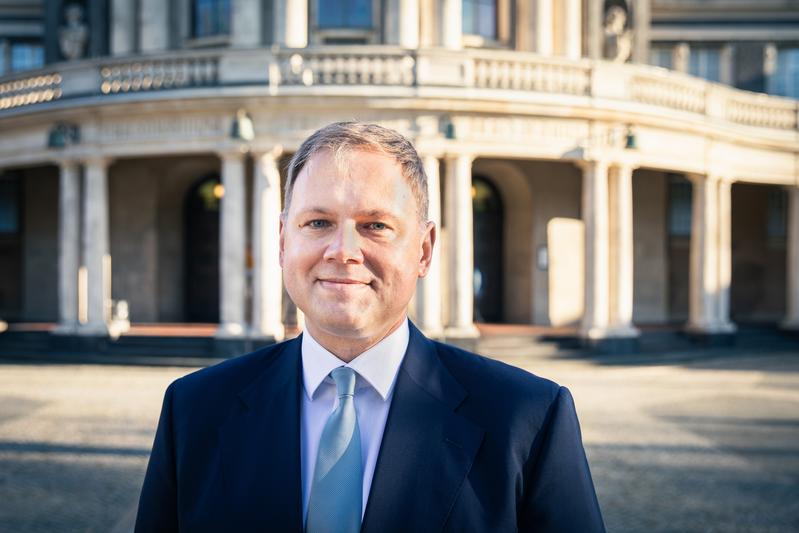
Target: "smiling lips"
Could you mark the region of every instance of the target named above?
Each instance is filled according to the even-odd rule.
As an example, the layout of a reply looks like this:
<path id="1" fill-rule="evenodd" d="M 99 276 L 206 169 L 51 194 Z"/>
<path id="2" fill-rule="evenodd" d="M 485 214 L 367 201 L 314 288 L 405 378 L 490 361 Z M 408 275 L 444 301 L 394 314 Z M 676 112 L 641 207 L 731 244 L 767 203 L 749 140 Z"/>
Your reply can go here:
<path id="1" fill-rule="evenodd" d="M 330 288 L 343 289 L 350 288 L 353 286 L 368 286 L 369 283 L 362 281 L 354 279 L 344 278 L 321 278 L 317 280 L 325 287 Z"/>

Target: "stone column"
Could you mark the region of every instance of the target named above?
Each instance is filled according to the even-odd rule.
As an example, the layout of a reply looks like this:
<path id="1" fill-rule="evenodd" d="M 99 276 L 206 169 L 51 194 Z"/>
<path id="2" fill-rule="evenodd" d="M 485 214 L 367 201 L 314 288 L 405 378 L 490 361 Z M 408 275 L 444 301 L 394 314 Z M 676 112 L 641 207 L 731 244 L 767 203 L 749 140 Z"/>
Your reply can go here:
<path id="1" fill-rule="evenodd" d="M 614 168 L 610 176 L 610 258 L 610 320 L 613 336 L 638 336 L 638 331 L 632 326 L 633 308 L 634 265 L 632 167 L 625 164 Z"/>
<path id="2" fill-rule="evenodd" d="M 547 56 L 553 54 L 553 31 L 554 11 L 553 0 L 536 0 L 536 16 L 535 20 L 536 28 L 536 53 Z"/>
<path id="3" fill-rule="evenodd" d="M 245 202 L 244 153 L 235 149 L 221 154 L 222 166 L 222 183 L 224 190 L 220 212 L 220 323 L 217 333 L 217 337 L 234 337 L 243 335 L 245 330 Z"/>
<path id="4" fill-rule="evenodd" d="M 714 243 L 717 227 L 715 184 L 703 176 L 693 175 L 689 177 L 693 183 L 692 196 L 692 222 L 690 246 L 689 318 L 688 329 L 700 332 L 711 331 L 714 325 L 716 312 L 714 298 L 717 287 L 717 258 Z"/>
<path id="5" fill-rule="evenodd" d="M 585 37 L 586 41 L 587 57 L 593 59 L 601 59 L 603 54 L 603 38 L 604 16 L 603 6 L 604 2 L 596 1 L 591 1 L 586 3 L 586 23 L 587 29 Z"/>
<path id="6" fill-rule="evenodd" d="M 635 0 L 633 7 L 633 15 L 634 19 L 632 24 L 634 31 L 632 56 L 631 61 L 635 63 L 641 63 L 645 64 L 649 62 L 650 34 L 651 13 L 650 0 Z"/>
<path id="7" fill-rule="evenodd" d="M 562 8 L 564 17 L 563 23 L 562 34 L 563 39 L 562 44 L 562 51 L 565 56 L 570 59 L 579 59 L 582 54 L 582 19 L 581 0 L 564 0 Z"/>
<path id="8" fill-rule="evenodd" d="M 609 229 L 608 198 L 608 165 L 602 161 L 584 161 L 581 165 L 583 171 L 582 186 L 582 215 L 585 231 L 585 299 L 584 314 L 581 325 L 581 335 L 589 339 L 600 339 L 606 336 L 609 323 L 609 245 L 608 241 Z"/>
<path id="9" fill-rule="evenodd" d="M 419 0 L 399 0 L 399 45 L 404 48 L 415 49 L 419 47 L 420 39 L 420 7 Z"/>
<path id="10" fill-rule="evenodd" d="M 783 328 L 799 330 L 799 188 L 791 186 L 788 190 L 789 198 L 789 205 L 787 235 L 787 259 L 786 280 L 787 284 L 786 305 L 786 316 L 782 324 Z"/>
<path id="11" fill-rule="evenodd" d="M 419 326 L 428 336 L 439 337 L 443 334 L 441 299 L 441 241 L 434 244 L 432 261 L 427 275 L 418 282 L 416 296 L 416 314 Z M 428 182 L 428 198 L 429 202 L 428 215 L 428 220 L 434 223 L 438 233 L 441 229 L 441 208 L 439 166 L 439 158 L 432 156 L 425 156 L 423 160 Z"/>
<path id="12" fill-rule="evenodd" d="M 277 161 L 282 151 L 281 147 L 255 157 L 255 177 L 253 191 L 253 286 L 252 335 L 256 337 L 268 337 L 278 341 L 284 337 L 284 326 L 282 322 L 282 296 L 283 292 L 282 273 L 279 262 L 279 220 L 281 208 L 280 185 L 280 175 Z"/>
<path id="13" fill-rule="evenodd" d="M 474 291 L 473 223 L 472 200 L 472 178 L 471 171 L 473 156 L 462 154 L 448 157 L 446 163 L 445 210 L 448 251 L 447 256 L 449 261 L 448 270 L 449 321 L 446 333 L 447 337 L 476 337 L 478 333 L 473 321 Z"/>
<path id="14" fill-rule="evenodd" d="M 274 29 L 275 43 L 292 48 L 305 48 L 308 44 L 308 4 L 307 0 L 276 0 L 274 4 L 275 24 Z"/>
<path id="15" fill-rule="evenodd" d="M 135 48 L 136 14 L 135 8 L 136 4 L 129 0 L 112 0 L 111 11 L 111 54 L 115 56 L 125 56 L 133 53 Z"/>
<path id="16" fill-rule="evenodd" d="M 64 334 L 72 334 L 76 332 L 78 327 L 78 270 L 80 265 L 80 166 L 76 161 L 66 160 L 60 162 L 59 205 L 59 323 L 54 332 Z"/>
<path id="17" fill-rule="evenodd" d="M 731 249 L 731 220 L 732 216 L 731 205 L 731 190 L 732 182 L 728 180 L 719 180 L 717 184 L 718 218 L 718 268 L 717 313 L 718 329 L 723 332 L 732 332 L 735 328 L 730 319 L 730 297 L 732 266 Z"/>
<path id="18" fill-rule="evenodd" d="M 262 17 L 261 8 L 262 4 L 261 0 L 233 0 L 231 3 L 231 44 L 235 47 L 255 47 L 259 45 L 261 41 L 261 25 Z"/>
<path id="19" fill-rule="evenodd" d="M 139 47 L 142 52 L 151 52 L 162 51 L 168 49 L 169 43 L 169 2 L 162 0 L 139 0 L 139 13 L 138 17 L 139 23 Z"/>
<path id="20" fill-rule="evenodd" d="M 462 0 L 443 0 L 441 11 L 442 16 L 440 21 L 441 25 L 442 46 L 448 49 L 455 50 L 460 50 L 462 47 Z"/>
<path id="21" fill-rule="evenodd" d="M 98 157 L 87 159 L 84 164 L 83 208 L 84 218 L 82 238 L 82 261 L 86 271 L 86 323 L 80 325 L 79 333 L 87 335 L 107 335 L 110 316 L 111 290 L 111 264 L 109 236 L 108 183 L 107 171 L 110 161 L 105 158 Z"/>
<path id="22" fill-rule="evenodd" d="M 693 183 L 692 216 L 692 228 L 690 248 L 690 277 L 689 322 L 687 328 L 691 332 L 703 334 L 717 334 L 730 333 L 735 329 L 728 321 L 728 301 L 730 262 L 730 189 L 729 185 L 720 186 L 717 176 L 689 176 Z"/>

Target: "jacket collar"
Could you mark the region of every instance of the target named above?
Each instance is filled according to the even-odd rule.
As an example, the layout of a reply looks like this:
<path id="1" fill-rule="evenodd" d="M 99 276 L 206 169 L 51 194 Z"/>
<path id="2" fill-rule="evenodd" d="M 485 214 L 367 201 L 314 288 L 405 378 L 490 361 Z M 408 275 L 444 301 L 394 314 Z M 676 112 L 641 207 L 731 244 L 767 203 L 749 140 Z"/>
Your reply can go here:
<path id="1" fill-rule="evenodd" d="M 440 531 L 471 467 L 485 431 L 457 413 L 456 409 L 467 398 L 467 393 L 441 362 L 436 344 L 427 338 L 410 322 L 408 348 L 399 371 L 362 526 L 363 532 L 380 531 L 390 524 L 405 530 Z M 223 476 L 227 491 L 227 501 L 246 529 L 299 531 L 303 530 L 301 494 L 300 405 L 302 390 L 301 341 L 298 337 L 277 347 L 258 377 L 239 394 L 240 403 L 220 429 Z"/>
<path id="2" fill-rule="evenodd" d="M 389 413 L 362 526 L 363 532 L 382 531 L 388 523 L 402 530 L 415 531 L 441 531 L 469 470 L 484 436 L 484 430 L 455 412 L 457 408 L 467 397 L 467 393 L 444 366 L 437 353 L 437 345 L 425 337 L 411 323 L 408 350 L 401 366 Z"/>

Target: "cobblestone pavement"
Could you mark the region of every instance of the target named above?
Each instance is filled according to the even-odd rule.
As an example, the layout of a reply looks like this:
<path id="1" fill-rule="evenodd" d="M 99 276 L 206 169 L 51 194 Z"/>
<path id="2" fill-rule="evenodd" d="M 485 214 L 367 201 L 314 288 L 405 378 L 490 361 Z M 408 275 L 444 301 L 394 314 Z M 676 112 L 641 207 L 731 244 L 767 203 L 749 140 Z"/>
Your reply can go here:
<path id="1" fill-rule="evenodd" d="M 628 359 L 589 360 L 537 356 L 500 343 L 490 350 L 500 358 L 568 386 L 574 394 L 583 429 L 583 436 L 609 532 L 664 531 L 784 532 L 799 531 L 799 353 L 761 354 L 734 352 L 684 360 Z M 129 532 L 163 393 L 169 382 L 193 369 L 88 365 L 38 365 L 0 363 L 0 532 Z"/>

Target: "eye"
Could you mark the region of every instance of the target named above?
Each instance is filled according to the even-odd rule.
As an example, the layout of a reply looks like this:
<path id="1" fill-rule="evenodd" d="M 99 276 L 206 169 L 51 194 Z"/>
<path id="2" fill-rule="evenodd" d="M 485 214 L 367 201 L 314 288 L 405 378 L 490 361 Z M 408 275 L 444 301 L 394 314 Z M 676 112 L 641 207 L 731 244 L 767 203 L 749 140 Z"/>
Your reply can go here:
<path id="1" fill-rule="evenodd" d="M 367 228 L 371 230 L 377 231 L 381 231 L 387 229 L 387 225 L 385 223 L 381 222 L 371 222 L 366 225 Z"/>
<path id="2" fill-rule="evenodd" d="M 327 227 L 331 224 L 328 221 L 320 219 L 316 219 L 309 221 L 306 225 L 312 229 L 322 229 Z"/>

